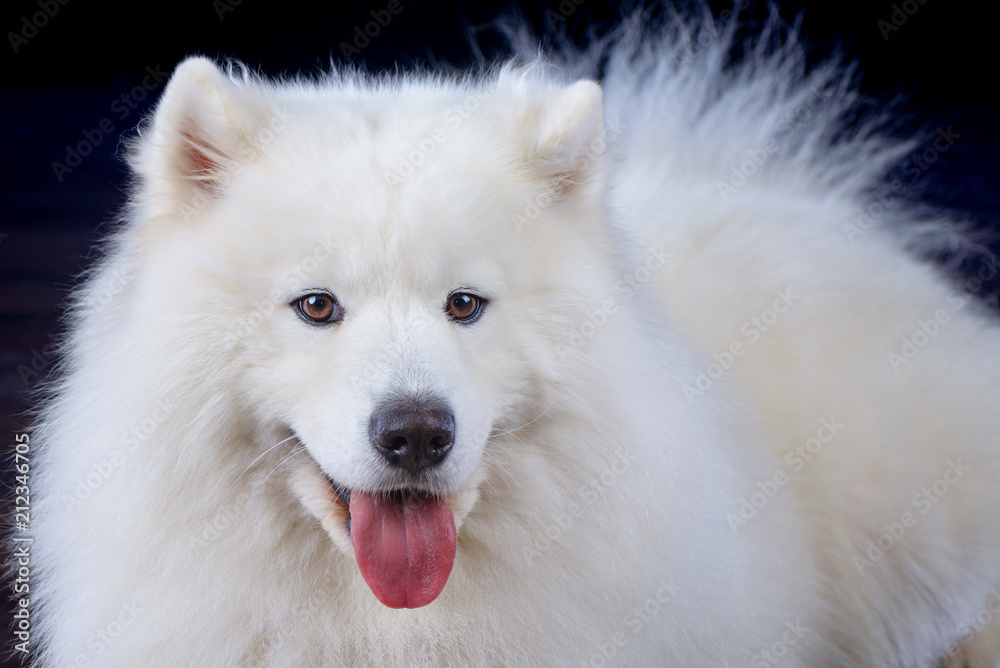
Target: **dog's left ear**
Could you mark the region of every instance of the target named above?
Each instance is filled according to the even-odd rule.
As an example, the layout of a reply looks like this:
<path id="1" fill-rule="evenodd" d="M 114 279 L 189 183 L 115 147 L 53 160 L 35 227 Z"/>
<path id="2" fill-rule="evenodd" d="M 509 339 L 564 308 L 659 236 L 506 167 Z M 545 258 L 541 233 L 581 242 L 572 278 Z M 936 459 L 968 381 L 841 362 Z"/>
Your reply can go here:
<path id="1" fill-rule="evenodd" d="M 176 68 L 156 109 L 151 126 L 139 135 L 131 157 L 132 167 L 143 180 L 142 192 L 155 215 L 186 219 L 210 207 L 213 200 L 223 196 L 232 179 L 240 167 L 259 158 L 261 151 L 261 133 L 269 128 L 266 106 L 260 99 L 258 87 L 225 72 L 207 58 L 191 57 Z"/>
<path id="2" fill-rule="evenodd" d="M 555 93 L 544 100 L 533 121 L 535 141 L 529 152 L 529 162 L 533 170 L 546 181 L 549 190 L 556 198 L 562 198 L 590 184 L 598 176 L 606 149 L 602 89 L 595 81 L 581 80 Z"/>

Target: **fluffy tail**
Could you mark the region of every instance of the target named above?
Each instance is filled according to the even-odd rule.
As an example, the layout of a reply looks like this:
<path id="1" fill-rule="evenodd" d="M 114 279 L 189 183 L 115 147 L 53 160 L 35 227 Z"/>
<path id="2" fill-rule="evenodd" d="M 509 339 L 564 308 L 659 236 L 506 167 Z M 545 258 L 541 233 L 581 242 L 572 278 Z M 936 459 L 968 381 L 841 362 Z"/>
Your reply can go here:
<path id="1" fill-rule="evenodd" d="M 691 2 L 683 10 L 655 5 L 634 11 L 615 28 L 579 49 L 566 35 L 547 35 L 554 48 L 539 51 L 539 38 L 518 21 L 501 24 L 516 57 L 542 70 L 554 80 L 599 79 L 605 89 L 609 136 L 633 165 L 655 166 L 655 174 L 645 173 L 651 184 L 680 189 L 704 185 L 705 174 L 713 174 L 716 197 L 726 201 L 752 180 L 757 189 L 771 186 L 807 197 L 833 198 L 854 203 L 855 215 L 842 223 L 842 233 L 849 239 L 889 227 L 900 243 L 919 256 L 967 270 L 983 260 L 995 261 L 988 247 L 997 235 L 975 230 L 954 213 L 943 212 L 922 201 L 929 164 L 911 158 L 918 149 L 947 151 L 958 136 L 950 127 L 929 125 L 916 130 L 907 127 L 901 99 L 881 100 L 864 97 L 858 90 L 857 66 L 835 53 L 811 68 L 799 32 L 800 21 L 785 23 L 774 7 L 762 25 L 751 27 L 741 24 L 738 12 L 715 17 L 703 2 Z M 657 237 L 658 229 L 644 229 L 643 221 L 632 221 L 641 240 Z"/>

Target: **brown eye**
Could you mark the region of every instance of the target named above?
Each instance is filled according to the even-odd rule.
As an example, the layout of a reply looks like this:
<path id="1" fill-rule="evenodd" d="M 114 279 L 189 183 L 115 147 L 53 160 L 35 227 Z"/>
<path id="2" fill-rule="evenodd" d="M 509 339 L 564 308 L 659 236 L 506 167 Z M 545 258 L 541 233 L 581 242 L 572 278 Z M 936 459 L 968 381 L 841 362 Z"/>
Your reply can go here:
<path id="1" fill-rule="evenodd" d="M 470 293 L 454 293 L 449 297 L 446 309 L 447 314 L 454 320 L 460 323 L 469 324 L 477 319 L 486 303 L 485 299 Z"/>
<path id="2" fill-rule="evenodd" d="M 342 319 L 342 310 L 339 304 L 333 296 L 325 293 L 311 293 L 300 298 L 293 303 L 302 318 L 312 324 L 327 324 L 336 322 Z"/>

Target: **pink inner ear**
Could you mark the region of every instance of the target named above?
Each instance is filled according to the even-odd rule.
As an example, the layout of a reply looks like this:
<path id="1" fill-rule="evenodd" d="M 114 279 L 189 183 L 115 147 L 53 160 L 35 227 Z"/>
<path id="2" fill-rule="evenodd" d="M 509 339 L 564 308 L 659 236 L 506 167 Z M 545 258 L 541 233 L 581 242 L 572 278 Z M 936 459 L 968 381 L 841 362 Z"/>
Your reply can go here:
<path id="1" fill-rule="evenodd" d="M 207 148 L 187 131 L 183 131 L 182 134 L 186 142 L 185 158 L 189 166 L 186 176 L 193 177 L 204 177 L 218 170 L 219 164 L 209 154 L 210 149 Z"/>

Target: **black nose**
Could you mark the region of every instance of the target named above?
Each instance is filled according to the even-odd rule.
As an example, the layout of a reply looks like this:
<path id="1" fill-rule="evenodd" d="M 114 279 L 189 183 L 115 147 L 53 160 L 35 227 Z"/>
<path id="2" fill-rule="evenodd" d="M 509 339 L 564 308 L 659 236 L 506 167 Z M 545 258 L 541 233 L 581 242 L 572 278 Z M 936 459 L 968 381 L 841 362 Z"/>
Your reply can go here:
<path id="1" fill-rule="evenodd" d="M 454 414 L 441 402 L 403 399 L 389 402 L 376 409 L 370 421 L 369 432 L 372 444 L 391 466 L 403 468 L 414 473 L 437 465 L 444 460 L 454 443 L 455 431 Z"/>

